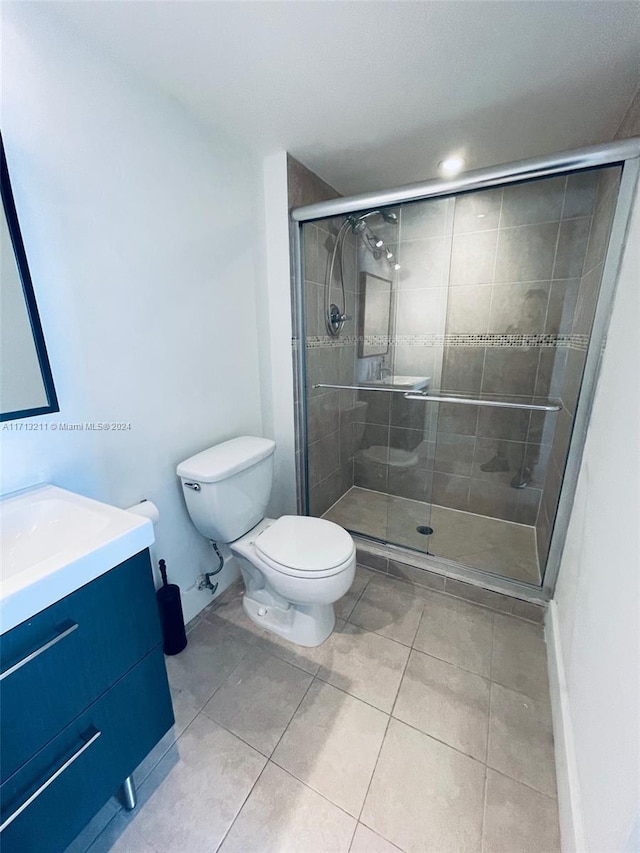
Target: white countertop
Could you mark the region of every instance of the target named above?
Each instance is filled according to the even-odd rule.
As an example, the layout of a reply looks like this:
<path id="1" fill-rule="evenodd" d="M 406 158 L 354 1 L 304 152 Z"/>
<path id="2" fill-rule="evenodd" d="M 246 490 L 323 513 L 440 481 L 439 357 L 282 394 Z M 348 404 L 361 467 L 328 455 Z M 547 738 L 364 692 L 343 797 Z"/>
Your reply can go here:
<path id="1" fill-rule="evenodd" d="M 43 484 L 3 496 L 0 500 L 0 633 L 4 633 L 152 544 L 154 540 L 153 524 L 150 520 L 129 512 L 48 484 Z"/>

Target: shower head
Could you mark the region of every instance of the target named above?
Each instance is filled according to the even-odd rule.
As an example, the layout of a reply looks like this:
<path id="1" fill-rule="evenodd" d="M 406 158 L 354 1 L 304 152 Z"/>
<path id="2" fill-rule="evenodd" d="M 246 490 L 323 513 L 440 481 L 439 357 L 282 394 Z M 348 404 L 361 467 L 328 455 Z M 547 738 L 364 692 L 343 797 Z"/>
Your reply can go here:
<path id="1" fill-rule="evenodd" d="M 385 222 L 398 225 L 398 217 L 395 212 L 385 210 L 375 209 L 358 215 L 352 214 L 348 217 L 348 219 L 354 232 L 359 233 L 362 229 L 365 219 L 375 215 L 381 215 Z"/>
<path id="2" fill-rule="evenodd" d="M 392 211 L 381 209 L 375 209 L 359 214 L 348 214 L 342 228 L 346 230 L 347 224 L 351 229 L 352 233 L 358 236 L 366 247 L 373 255 L 376 260 L 384 255 L 390 267 L 396 271 L 400 269 L 400 265 L 390 251 L 386 248 L 384 240 L 373 231 L 366 220 L 370 217 L 378 215 L 386 222 L 397 226 L 399 222 L 398 215 Z"/>

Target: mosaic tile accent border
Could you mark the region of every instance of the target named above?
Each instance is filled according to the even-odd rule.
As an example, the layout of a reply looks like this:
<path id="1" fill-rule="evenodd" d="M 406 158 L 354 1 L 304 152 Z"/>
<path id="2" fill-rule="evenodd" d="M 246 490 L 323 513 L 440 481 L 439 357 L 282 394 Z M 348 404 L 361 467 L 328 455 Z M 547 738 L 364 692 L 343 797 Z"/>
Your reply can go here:
<path id="1" fill-rule="evenodd" d="M 345 347 L 355 346 L 361 341 L 378 346 L 453 347 L 546 348 L 569 348 L 586 352 L 590 336 L 575 334 L 554 335 L 550 334 L 442 334 L 390 336 L 368 336 L 364 338 L 352 335 L 348 335 L 332 338 L 325 336 L 309 336 L 306 340 L 306 349 Z"/>

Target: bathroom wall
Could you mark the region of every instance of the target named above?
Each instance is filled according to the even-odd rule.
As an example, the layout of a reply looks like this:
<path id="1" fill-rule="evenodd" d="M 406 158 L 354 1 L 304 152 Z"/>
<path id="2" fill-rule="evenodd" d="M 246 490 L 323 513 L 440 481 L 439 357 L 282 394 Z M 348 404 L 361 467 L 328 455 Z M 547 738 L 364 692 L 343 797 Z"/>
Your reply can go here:
<path id="1" fill-rule="evenodd" d="M 536 534 L 539 559 L 543 565 L 548 553 L 552 529 L 570 441 L 586 355 L 587 346 L 593 323 L 617 196 L 620 172 L 618 167 L 587 173 L 596 183 L 597 195 L 590 227 L 587 247 L 572 318 L 570 345 L 553 354 L 546 352 L 541 353 L 541 362 L 554 360 L 553 368 L 547 374 L 546 384 L 539 392 L 562 399 L 563 409 L 559 414 L 547 419 L 556 423 L 552 436 L 551 449 L 536 524 Z"/>
<path id="2" fill-rule="evenodd" d="M 637 473 L 640 468 L 640 386 L 638 382 L 640 309 L 638 286 L 640 274 L 640 193 L 636 189 L 635 208 L 630 223 L 609 330 L 554 599 L 550 607 L 547 634 L 550 663 L 558 776 L 559 808 L 564 850 L 630 853 L 640 846 L 640 816 L 638 805 L 640 759 L 638 729 L 640 714 L 640 686 L 638 664 L 640 641 L 639 537 L 640 493 Z"/>
<path id="3" fill-rule="evenodd" d="M 313 515 L 321 515 L 353 485 L 353 449 L 351 431 L 355 409 L 355 396 L 353 392 L 312 388 L 315 383 L 340 384 L 353 384 L 355 380 L 356 354 L 356 275 L 355 242 L 350 232 L 347 237 L 344 254 L 344 273 L 347 321 L 338 337 L 329 336 L 325 323 L 325 284 L 337 235 L 345 219 L 337 218 L 306 224 L 303 229 L 304 296 L 307 418 L 308 443 L 309 512 Z M 291 208 L 338 197 L 338 193 L 293 158 L 289 157 L 289 195 Z M 332 301 L 343 307 L 337 260 L 333 274 Z"/>
<path id="4" fill-rule="evenodd" d="M 3 493 L 45 480 L 125 508 L 144 497 L 157 502 L 162 517 L 156 531 L 155 557 L 165 557 L 171 579 L 181 584 L 186 619 L 211 600 L 211 594 L 192 589 L 197 574 L 215 565 L 211 549 L 189 522 L 175 469 L 177 463 L 192 453 L 240 433 L 262 434 L 255 305 L 256 269 L 261 223 L 261 166 L 222 133 L 204 133 L 176 103 L 54 21 L 44 4 L 3 4 L 3 133 L 19 215 L 61 407 L 60 414 L 19 422 L 23 425 L 120 421 L 132 424 L 125 432 L 13 430 L 10 423 L 1 430 Z M 220 577 L 222 587 L 235 575 L 232 561 Z"/>

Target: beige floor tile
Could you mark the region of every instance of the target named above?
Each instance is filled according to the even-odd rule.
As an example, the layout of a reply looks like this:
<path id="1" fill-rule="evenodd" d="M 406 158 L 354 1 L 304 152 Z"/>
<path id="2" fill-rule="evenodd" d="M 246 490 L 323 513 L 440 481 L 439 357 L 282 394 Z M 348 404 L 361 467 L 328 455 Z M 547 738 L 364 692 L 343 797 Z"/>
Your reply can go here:
<path id="1" fill-rule="evenodd" d="M 118 813 L 121 808 L 119 801 L 113 796 L 100 810 L 76 837 L 66 849 L 64 853 L 85 853 L 89 850 L 96 853 L 101 850 L 111 849 L 107 845 L 114 831 L 105 832 L 98 845 L 92 845 Z M 117 832 L 113 837 L 115 843 L 117 836 Z M 139 839 L 140 844 L 146 843 Z"/>
<path id="2" fill-rule="evenodd" d="M 340 629 L 335 631 L 327 641 L 320 647 L 323 651 L 321 659 L 322 663 L 318 677 L 380 709 L 389 713 L 394 703 L 409 653 L 408 648 L 391 640 L 348 623 Z"/>
<path id="3" fill-rule="evenodd" d="M 215 621 L 219 620 L 225 623 L 229 631 L 250 643 L 256 643 L 259 639 L 264 630 L 252 621 L 245 612 L 242 603 L 244 588 L 234 587 L 236 593 L 232 596 L 227 595 L 223 601 L 203 614 L 205 620 Z"/>
<path id="4" fill-rule="evenodd" d="M 252 648 L 251 644 L 240 637 L 236 631 L 230 631 L 224 622 L 215 617 L 199 620 L 195 628 L 189 633 L 187 646 L 183 652 L 166 658 L 167 673 L 173 693 L 182 693 L 184 699 L 198 709 L 202 707 L 235 667 L 249 652 Z"/>
<path id="5" fill-rule="evenodd" d="M 223 853 L 347 853 L 356 825 L 355 820 L 329 801 L 272 763 L 268 764 L 219 850 Z"/>
<path id="6" fill-rule="evenodd" d="M 354 581 L 348 593 L 334 604 L 334 609 L 337 619 L 348 619 L 365 589 L 372 578 L 378 577 L 377 573 L 370 571 L 363 567 L 357 566 Z"/>
<path id="7" fill-rule="evenodd" d="M 143 760 L 134 771 L 133 776 L 135 784 L 139 787 L 154 768 L 198 714 L 198 710 L 187 701 L 182 693 L 173 693 L 172 698 L 175 720 L 175 724 L 171 728 Z M 64 853 L 84 853 L 92 842 L 121 809 L 120 791 L 105 804 L 67 849 Z"/>
<path id="8" fill-rule="evenodd" d="M 549 691 L 545 640 L 542 627 L 506 615 L 496 615 L 495 622 L 491 680 L 532 697 L 544 699 L 548 698 Z"/>
<path id="9" fill-rule="evenodd" d="M 140 853 L 159 853 L 142 835 L 136 825 L 126 820 L 123 814 L 118 814 L 104 829 L 87 850 L 87 853 Z"/>
<path id="10" fill-rule="evenodd" d="M 172 691 L 172 701 L 175 719 L 174 725 L 156 745 L 136 769 L 133 775 L 136 786 L 140 785 L 168 750 L 182 734 L 190 723 L 197 717 L 198 711 L 188 700 L 182 692 Z"/>
<path id="11" fill-rule="evenodd" d="M 387 732 L 361 817 L 363 823 L 408 853 L 424 853 L 429 850 L 442 853 L 476 853 L 480 848 L 485 767 L 478 762 L 392 718 Z"/>
<path id="12" fill-rule="evenodd" d="M 368 584 L 349 619 L 350 622 L 406 645 L 411 645 L 416 634 L 422 614 L 423 602 L 421 597 L 415 595 L 411 587 L 395 580 L 381 578 L 372 580 Z"/>
<path id="13" fill-rule="evenodd" d="M 350 853 L 398 853 L 399 848 L 384 839 L 363 824 L 358 824 L 350 850 Z"/>
<path id="14" fill-rule="evenodd" d="M 312 675 L 316 674 L 319 668 L 324 644 L 317 647 L 306 647 L 300 646 L 272 632 L 264 630 L 262 634 L 258 645 L 263 650 L 307 672 Z M 337 620 L 335 630 L 338 630 L 342 622 Z M 326 639 L 325 644 L 330 641 Z"/>
<path id="15" fill-rule="evenodd" d="M 291 719 L 311 682 L 313 676 L 290 664 L 255 648 L 237 667 L 204 707 L 203 713 L 228 729 L 265 755 L 270 755 Z"/>
<path id="16" fill-rule="evenodd" d="M 485 814 L 483 845 L 483 853 L 561 853 L 557 803 L 555 799 L 548 797 L 498 773 L 489 769 L 487 776 L 487 792 Z"/>
<path id="17" fill-rule="evenodd" d="M 477 759 L 484 762 L 486 757 L 489 713 L 489 682 L 477 675 L 417 651 L 413 649 L 407 666 L 393 712 L 393 716 Z"/>
<path id="18" fill-rule="evenodd" d="M 243 589 L 236 587 L 236 595 L 227 598 L 226 602 L 221 606 L 210 611 L 205 615 L 205 619 L 215 617 L 215 621 L 224 621 L 229 629 L 249 643 L 263 650 L 299 667 L 312 674 L 316 673 L 319 667 L 319 662 L 317 658 L 317 649 L 299 646 L 272 632 L 264 629 L 257 625 L 247 616 L 242 606 Z M 358 582 L 362 583 L 366 579 L 362 578 Z"/>
<path id="19" fill-rule="evenodd" d="M 498 771 L 550 796 L 556 796 L 556 790 L 553 735 L 550 709 L 547 700 L 536 700 L 495 683 L 491 687 L 491 705 L 489 747 L 487 763 Z"/>
<path id="20" fill-rule="evenodd" d="M 114 849 L 127 853 L 155 851 L 188 851 L 192 853 L 208 853 L 219 845 L 265 765 L 267 759 L 201 713 L 183 735 L 159 763 L 139 789 L 139 804 L 133 812 L 120 812 L 97 840 L 94 853 Z M 148 846 L 136 847 L 137 839 L 141 839 Z"/>
<path id="21" fill-rule="evenodd" d="M 330 685 L 316 680 L 307 693 L 272 756 L 273 761 L 355 817 L 359 815 L 388 723 L 388 715 Z"/>
<path id="22" fill-rule="evenodd" d="M 449 596 L 431 592 L 426 598 L 422 619 L 414 641 L 415 648 L 428 654 L 486 677 L 490 676 L 494 613 L 484 608 Z"/>

